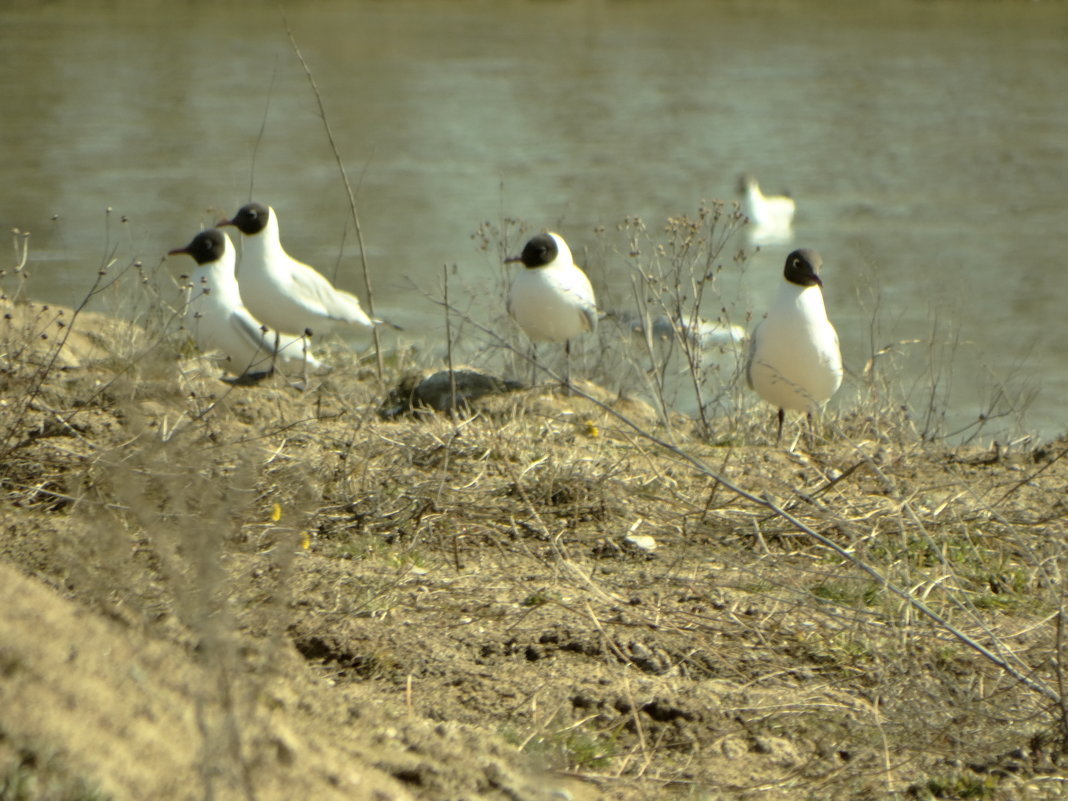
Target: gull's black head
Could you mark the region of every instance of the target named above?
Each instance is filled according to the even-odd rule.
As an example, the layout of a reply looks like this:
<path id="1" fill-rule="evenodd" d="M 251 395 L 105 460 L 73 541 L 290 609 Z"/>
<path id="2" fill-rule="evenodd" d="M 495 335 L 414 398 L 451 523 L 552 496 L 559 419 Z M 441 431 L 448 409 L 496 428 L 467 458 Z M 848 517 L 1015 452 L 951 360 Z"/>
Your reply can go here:
<path id="1" fill-rule="evenodd" d="M 536 268 L 546 266 L 555 260 L 559 252 L 555 238 L 547 233 L 542 233 L 531 238 L 526 244 L 520 256 L 506 259 L 506 263 L 521 262 L 526 268 Z"/>
<path id="2" fill-rule="evenodd" d="M 748 172 L 740 175 L 737 180 L 736 187 L 736 192 L 739 194 L 745 194 L 751 186 L 758 185 L 754 175 Z"/>
<path id="3" fill-rule="evenodd" d="M 200 265 L 216 261 L 222 257 L 225 251 L 225 234 L 214 228 L 203 231 L 196 235 L 186 247 L 169 251 L 169 255 L 180 254 L 188 254 Z"/>
<path id="4" fill-rule="evenodd" d="M 249 203 L 241 208 L 233 218 L 229 220 L 219 221 L 218 226 L 234 226 L 245 235 L 255 235 L 262 231 L 268 224 L 270 212 L 266 206 L 258 203 Z"/>
<path id="5" fill-rule="evenodd" d="M 784 272 L 784 276 L 786 280 L 801 287 L 822 286 L 822 281 L 818 274 L 822 264 L 822 259 L 818 253 L 811 249 L 800 249 L 794 251 L 787 257 Z"/>

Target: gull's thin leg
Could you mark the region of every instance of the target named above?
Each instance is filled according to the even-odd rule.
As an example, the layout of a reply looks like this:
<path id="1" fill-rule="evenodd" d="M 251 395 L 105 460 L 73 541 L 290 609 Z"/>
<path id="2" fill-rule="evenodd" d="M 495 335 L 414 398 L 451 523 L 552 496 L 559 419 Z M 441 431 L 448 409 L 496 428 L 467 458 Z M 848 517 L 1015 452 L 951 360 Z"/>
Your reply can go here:
<path id="1" fill-rule="evenodd" d="M 570 359 L 571 355 L 570 339 L 565 341 L 565 392 L 567 395 L 571 395 L 571 363 Z"/>
<path id="2" fill-rule="evenodd" d="M 280 351 L 280 332 L 275 329 L 274 345 L 272 353 L 271 365 L 269 373 L 272 374 L 275 372 L 277 359 Z"/>
<path id="3" fill-rule="evenodd" d="M 302 338 L 303 366 L 303 382 L 306 390 L 309 385 L 309 343 L 312 333 L 310 329 L 306 329 Z"/>

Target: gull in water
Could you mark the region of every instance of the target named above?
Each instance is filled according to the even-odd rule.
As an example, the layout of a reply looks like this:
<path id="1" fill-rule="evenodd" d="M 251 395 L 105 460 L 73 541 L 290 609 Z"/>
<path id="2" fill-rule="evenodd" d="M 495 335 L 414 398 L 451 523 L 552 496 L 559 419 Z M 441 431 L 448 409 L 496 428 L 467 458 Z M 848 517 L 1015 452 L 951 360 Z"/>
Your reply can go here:
<path id="1" fill-rule="evenodd" d="M 307 350 L 305 337 L 288 337 L 276 344 L 276 335 L 252 316 L 242 301 L 235 273 L 235 249 L 230 239 L 224 232 L 214 228 L 199 232 L 187 246 L 169 251 L 169 255 L 188 254 L 197 264 L 191 275 L 185 317 L 187 327 L 201 351 L 220 350 L 226 357 L 228 370 L 240 376 L 258 376 L 269 374 L 276 365 L 317 369 L 323 367 Z"/>
<path id="2" fill-rule="evenodd" d="M 688 342 L 692 347 L 702 350 L 718 348 L 723 349 L 737 347 L 744 342 L 746 335 L 744 328 L 738 325 L 709 320 L 699 317 L 694 320 L 688 318 L 676 319 L 663 313 L 652 318 L 649 328 L 654 341 L 671 342 L 671 341 Z M 629 321 L 631 333 L 644 339 L 645 335 L 645 324 L 640 317 Z"/>
<path id="3" fill-rule="evenodd" d="M 781 437 L 785 409 L 806 412 L 809 416 L 832 396 L 842 383 L 843 369 L 837 332 L 827 317 L 819 271 L 823 261 L 815 250 L 799 249 L 789 254 L 785 262 L 784 279 L 775 302 L 751 335 L 746 368 L 747 384 L 766 401 L 778 408 L 777 442 Z"/>
<path id="4" fill-rule="evenodd" d="M 355 295 L 337 288 L 316 269 L 289 256 L 280 242 L 278 217 L 274 209 L 257 203 L 249 203 L 241 208 L 232 219 L 220 221 L 219 226 L 235 226 L 245 236 L 239 279 L 241 295 L 250 312 L 276 331 L 296 333 L 320 333 L 338 324 L 347 324 L 369 329 L 381 322 L 368 316 Z"/>
<path id="5" fill-rule="evenodd" d="M 741 211 L 750 220 L 750 226 L 746 229 L 749 240 L 755 244 L 782 244 L 790 241 L 793 235 L 792 226 L 796 208 L 795 200 L 785 195 L 773 196 L 764 196 L 756 179 L 752 174 L 747 173 L 740 176 L 737 188 L 742 197 Z"/>
<path id="6" fill-rule="evenodd" d="M 560 235 L 549 232 L 536 235 L 527 242 L 520 256 L 507 258 L 505 263 L 521 263 L 524 267 L 512 282 L 507 301 L 508 312 L 533 343 L 544 342 L 564 343 L 567 360 L 566 385 L 570 387 L 570 340 L 582 334 L 595 330 L 598 316 L 593 288 L 586 274 L 575 264 L 569 247 Z"/>

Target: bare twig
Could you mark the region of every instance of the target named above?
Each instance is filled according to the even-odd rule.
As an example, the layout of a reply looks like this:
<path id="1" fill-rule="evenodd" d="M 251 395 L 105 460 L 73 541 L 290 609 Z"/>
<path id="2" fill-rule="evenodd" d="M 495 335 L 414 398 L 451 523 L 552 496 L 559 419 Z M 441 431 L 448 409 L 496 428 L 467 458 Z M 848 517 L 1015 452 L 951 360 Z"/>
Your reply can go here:
<path id="1" fill-rule="evenodd" d="M 271 80 L 267 92 L 267 96 L 260 128 L 254 143 L 251 159 L 249 182 L 249 188 L 248 201 L 251 203 L 254 191 L 255 167 L 260 146 L 265 135 L 271 102 L 271 98 L 277 75 L 277 65 L 272 71 Z"/>
<path id="2" fill-rule="evenodd" d="M 449 376 L 450 398 L 450 409 L 455 411 L 457 406 L 456 391 L 456 383 L 453 360 L 451 325 L 451 316 L 448 299 L 449 279 L 448 265 L 443 265 L 443 294 L 445 302 L 445 317 L 447 361 Z"/>
<path id="3" fill-rule="evenodd" d="M 375 318 L 374 294 L 363 235 L 353 189 L 350 182 L 327 116 L 323 99 L 313 75 L 297 43 L 287 20 L 283 19 L 287 34 L 293 50 L 301 64 L 315 96 L 325 131 L 339 170 L 347 195 L 351 213 L 359 245 L 364 282 L 367 289 L 367 310 L 370 317 Z M 377 377 L 382 381 L 384 373 L 384 360 L 378 326 L 372 326 L 372 333 L 376 356 Z"/>

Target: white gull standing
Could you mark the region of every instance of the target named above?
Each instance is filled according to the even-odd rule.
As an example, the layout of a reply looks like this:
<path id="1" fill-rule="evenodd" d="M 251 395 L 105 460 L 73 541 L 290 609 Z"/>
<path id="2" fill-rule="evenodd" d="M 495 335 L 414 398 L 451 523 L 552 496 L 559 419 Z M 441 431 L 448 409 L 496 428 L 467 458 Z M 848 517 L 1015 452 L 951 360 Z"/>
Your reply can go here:
<path id="1" fill-rule="evenodd" d="M 838 335 L 827 316 L 819 273 L 823 261 L 815 250 L 799 249 L 790 253 L 786 260 L 784 276 L 777 298 L 765 317 L 751 334 L 746 370 L 747 384 L 765 400 L 778 408 L 778 426 L 777 439 L 781 439 L 785 409 L 803 411 L 810 415 L 831 397 L 842 383 L 843 371 Z"/>
<path id="2" fill-rule="evenodd" d="M 337 288 L 314 268 L 289 256 L 280 242 L 278 216 L 272 208 L 256 203 L 249 203 L 241 208 L 232 219 L 220 221 L 219 226 L 234 226 L 245 236 L 239 278 L 241 296 L 253 315 L 278 331 L 298 334 L 308 332 L 319 334 L 338 324 L 354 325 L 369 329 L 379 322 L 368 316 L 355 295 Z"/>
<path id="3" fill-rule="evenodd" d="M 586 274 L 575 264 L 569 247 L 560 235 L 549 232 L 536 235 L 529 240 L 519 256 L 508 258 L 505 263 L 522 263 L 524 267 L 512 282 L 507 301 L 508 312 L 533 343 L 544 342 L 564 343 L 567 360 L 566 384 L 570 387 L 570 340 L 584 333 L 595 330 L 598 316 L 593 288 Z"/>
<path id="4" fill-rule="evenodd" d="M 322 366 L 307 350 L 305 337 L 287 337 L 276 344 L 275 334 L 253 317 L 242 301 L 235 273 L 235 250 L 229 236 L 215 228 L 199 232 L 187 246 L 169 251 L 169 255 L 188 254 L 197 264 L 190 277 L 185 315 L 186 326 L 201 351 L 219 350 L 226 356 L 228 370 L 234 374 L 251 376 L 270 373 L 276 365 L 317 369 Z"/>

